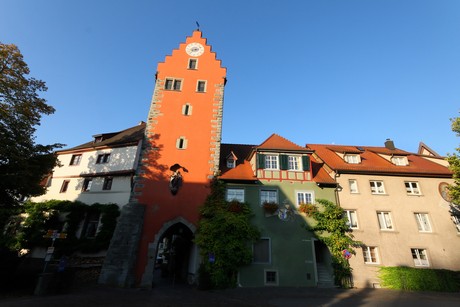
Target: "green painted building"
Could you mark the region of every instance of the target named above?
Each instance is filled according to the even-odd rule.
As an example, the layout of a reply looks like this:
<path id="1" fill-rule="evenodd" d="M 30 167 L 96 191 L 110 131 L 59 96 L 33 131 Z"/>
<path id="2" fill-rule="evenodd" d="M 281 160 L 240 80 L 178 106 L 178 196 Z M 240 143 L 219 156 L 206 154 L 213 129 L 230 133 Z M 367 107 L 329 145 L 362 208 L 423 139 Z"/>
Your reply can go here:
<path id="1" fill-rule="evenodd" d="M 312 156 L 313 151 L 293 143 L 275 133 L 259 145 L 221 144 L 220 179 L 226 182 L 227 190 L 227 200 L 234 200 L 249 203 L 254 214 L 252 222 L 261 232 L 261 240 L 253 245 L 253 262 L 249 265 L 241 268 L 239 272 L 239 285 L 243 287 L 278 286 L 302 287 L 333 286 L 333 280 L 330 256 L 327 248 L 314 238 L 313 234 L 306 230 L 307 226 L 315 221 L 307 214 L 317 199 L 325 199 L 335 203 L 336 195 L 336 184 L 323 168 L 322 164 L 315 160 Z"/>

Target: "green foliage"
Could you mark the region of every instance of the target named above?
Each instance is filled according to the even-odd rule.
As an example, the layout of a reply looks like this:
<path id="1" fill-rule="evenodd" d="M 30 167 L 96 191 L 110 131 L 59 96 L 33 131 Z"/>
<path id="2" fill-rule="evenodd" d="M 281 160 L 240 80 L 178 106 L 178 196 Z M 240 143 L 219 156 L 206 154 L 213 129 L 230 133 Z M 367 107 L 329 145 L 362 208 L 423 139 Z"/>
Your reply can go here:
<path id="1" fill-rule="evenodd" d="M 243 203 L 239 203 L 240 209 L 235 211 L 235 201 L 227 202 L 225 199 L 225 183 L 215 180 L 211 184 L 211 193 L 200 210 L 201 217 L 195 238 L 195 242 L 200 249 L 201 255 L 204 261 L 201 265 L 200 270 L 203 279 L 209 280 L 212 288 L 226 288 L 236 286 L 237 271 L 239 267 L 248 264 L 252 261 L 252 252 L 249 245 L 250 242 L 254 242 L 258 239 L 260 235 L 256 228 L 250 224 L 251 210 L 248 204 Z M 214 256 L 215 262 L 208 261 L 210 254 Z"/>
<path id="2" fill-rule="evenodd" d="M 332 257 L 332 264 L 334 271 L 335 280 L 336 284 L 345 287 L 350 287 L 351 275 L 352 270 L 347 259 L 344 258 L 343 253 L 344 250 L 348 250 L 352 254 L 357 254 L 352 248 L 361 246 L 361 243 L 354 240 L 346 220 L 343 217 L 343 210 L 338 206 L 328 200 L 318 199 L 319 208 L 311 213 L 312 217 L 316 220 L 316 225 L 308 228 L 310 231 L 314 232 L 318 239 L 324 243 L 328 247 Z"/>
<path id="3" fill-rule="evenodd" d="M 456 272 L 447 270 L 435 269 L 422 269 L 406 267 L 382 267 L 379 271 L 379 277 L 382 282 L 382 286 L 390 289 L 414 291 L 433 291 L 456 292 L 460 290 L 460 272 Z"/>
<path id="4" fill-rule="evenodd" d="M 87 205 L 78 201 L 73 202 L 69 201 L 51 200 L 44 202 L 37 203 L 31 202 L 26 202 L 23 206 L 12 209 L 10 208 L 0 208 L 0 215 L 5 215 L 10 217 L 4 233 L 0 234 L 0 244 L 7 247 L 11 250 L 28 250 L 34 247 L 45 247 L 50 245 L 50 238 L 42 238 L 48 230 L 56 230 L 67 233 L 67 239 L 59 239 L 54 243 L 61 253 L 70 254 L 75 251 L 88 252 L 95 252 L 107 248 L 109 244 L 116 225 L 117 219 L 119 212 L 118 206 L 114 204 L 99 204 Z M 83 236 L 77 237 L 77 231 L 82 225 L 87 215 L 93 213 L 102 214 L 101 221 L 101 225 L 95 238 L 87 238 Z"/>
<path id="5" fill-rule="evenodd" d="M 39 97 L 39 92 L 44 92 L 48 89 L 43 81 L 28 77 L 29 69 L 18 48 L 14 45 L 0 43 L 0 168 L 0 207 L 12 207 L 18 204 L 18 200 L 24 196 L 35 196 L 43 194 L 45 188 L 40 183 L 44 176 L 50 173 L 56 164 L 57 159 L 53 152 L 57 148 L 61 147 L 61 144 L 46 145 L 34 144 L 34 134 L 43 114 L 48 115 L 54 113 L 54 108 L 46 104 L 46 100 Z"/>
<path id="6" fill-rule="evenodd" d="M 448 156 L 447 161 L 449 162 L 449 166 L 453 173 L 453 177 L 455 182 L 453 185 L 449 186 L 449 193 L 453 204 L 460 206 L 460 155 L 459 157 L 460 151 L 460 147 L 456 149 L 457 153 L 454 153 Z M 457 136 L 460 136 L 460 117 L 458 117 L 451 119 L 451 127 L 453 132 L 455 132 Z"/>

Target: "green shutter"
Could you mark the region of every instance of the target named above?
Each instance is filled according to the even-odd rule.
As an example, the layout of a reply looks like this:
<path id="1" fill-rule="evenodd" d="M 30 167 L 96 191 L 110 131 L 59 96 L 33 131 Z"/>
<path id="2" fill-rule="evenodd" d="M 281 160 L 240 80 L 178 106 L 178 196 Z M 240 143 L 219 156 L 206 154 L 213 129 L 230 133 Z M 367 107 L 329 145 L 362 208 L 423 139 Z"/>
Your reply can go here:
<path id="1" fill-rule="evenodd" d="M 309 171 L 310 169 L 310 157 L 308 156 L 302 156 L 302 160 L 303 168 L 304 171 Z"/>
<path id="2" fill-rule="evenodd" d="M 257 168 L 260 169 L 264 169 L 265 167 L 265 155 L 261 154 L 257 154 Z"/>
<path id="3" fill-rule="evenodd" d="M 279 156 L 280 162 L 280 169 L 283 170 L 287 170 L 288 168 L 288 156 L 286 155 L 281 155 Z"/>

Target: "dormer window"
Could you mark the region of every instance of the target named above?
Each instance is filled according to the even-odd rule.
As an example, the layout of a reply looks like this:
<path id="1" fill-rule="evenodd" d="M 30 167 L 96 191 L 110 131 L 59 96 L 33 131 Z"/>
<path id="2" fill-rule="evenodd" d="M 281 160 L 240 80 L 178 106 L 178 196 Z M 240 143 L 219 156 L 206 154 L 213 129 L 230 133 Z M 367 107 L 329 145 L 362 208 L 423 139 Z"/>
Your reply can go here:
<path id="1" fill-rule="evenodd" d="M 394 165 L 401 166 L 407 166 L 409 164 L 406 156 L 393 156 L 391 159 L 391 160 Z"/>
<path id="2" fill-rule="evenodd" d="M 227 168 L 232 169 L 230 168 L 235 168 L 236 164 L 236 162 L 233 156 L 231 156 L 227 158 Z"/>
<path id="3" fill-rule="evenodd" d="M 344 157 L 345 162 L 349 163 L 350 164 L 359 164 L 361 161 L 360 155 L 356 154 L 345 154 Z"/>

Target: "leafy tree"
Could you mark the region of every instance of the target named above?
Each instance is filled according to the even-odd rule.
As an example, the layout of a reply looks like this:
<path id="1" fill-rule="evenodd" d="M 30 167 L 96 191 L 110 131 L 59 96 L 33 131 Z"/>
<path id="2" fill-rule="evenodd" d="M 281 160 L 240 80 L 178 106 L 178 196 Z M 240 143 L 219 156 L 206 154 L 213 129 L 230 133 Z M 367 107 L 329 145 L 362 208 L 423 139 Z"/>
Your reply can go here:
<path id="1" fill-rule="evenodd" d="M 62 146 L 61 144 L 45 145 L 36 144 L 34 134 L 43 114 L 48 115 L 54 113 L 54 108 L 48 105 L 44 98 L 39 97 L 39 93 L 48 90 L 44 82 L 28 76 L 30 71 L 18 48 L 12 44 L 4 44 L 0 42 L 0 168 L 0 207 L 14 207 L 20 198 L 26 196 L 35 196 L 43 194 L 45 188 L 40 183 L 44 176 L 50 173 L 56 164 L 56 158 L 53 153 L 54 149 Z"/>
<path id="2" fill-rule="evenodd" d="M 453 172 L 453 176 L 455 183 L 449 187 L 449 193 L 451 198 L 451 202 L 457 206 L 457 209 L 460 205 L 460 155 L 459 157 L 460 151 L 460 147 L 455 149 L 459 154 L 456 153 L 449 155 L 447 159 L 449 163 L 450 168 Z M 452 125 L 451 124 L 452 130 L 458 136 L 460 136 L 460 116 L 455 118 L 451 119 Z"/>
<path id="3" fill-rule="evenodd" d="M 316 225 L 307 229 L 315 233 L 316 237 L 328 247 L 332 257 L 332 264 L 334 271 L 335 280 L 336 284 L 345 287 L 351 286 L 350 282 L 351 272 L 351 268 L 349 263 L 344 254 L 345 253 L 356 254 L 353 248 L 361 246 L 362 243 L 354 240 L 346 219 L 343 218 L 343 209 L 330 201 L 322 199 L 318 199 L 317 202 L 324 210 L 317 210 L 312 213 L 313 218 L 317 221 Z"/>
<path id="4" fill-rule="evenodd" d="M 195 242 L 200 249 L 203 262 L 200 268 L 200 287 L 226 288 L 236 286 L 236 280 L 238 268 L 244 265 L 249 264 L 252 260 L 252 253 L 249 242 L 254 242 L 258 239 L 260 235 L 258 231 L 249 221 L 252 213 L 248 204 L 233 201 L 228 203 L 225 199 L 225 183 L 216 180 L 211 183 L 211 192 L 200 211 L 201 217 L 198 226 Z M 202 284 L 208 276 L 210 285 L 203 286 Z"/>

